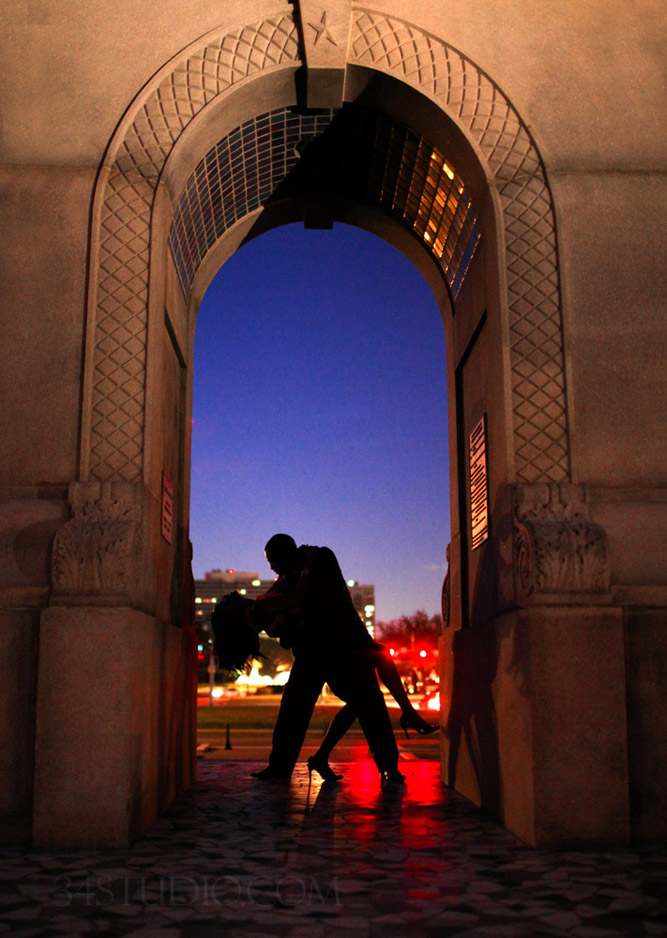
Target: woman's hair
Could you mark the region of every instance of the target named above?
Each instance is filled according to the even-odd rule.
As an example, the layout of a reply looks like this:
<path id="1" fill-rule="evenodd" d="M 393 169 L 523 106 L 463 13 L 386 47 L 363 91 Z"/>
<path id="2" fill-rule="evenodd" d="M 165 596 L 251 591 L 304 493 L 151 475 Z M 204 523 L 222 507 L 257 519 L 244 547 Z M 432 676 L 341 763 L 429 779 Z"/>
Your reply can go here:
<path id="1" fill-rule="evenodd" d="M 254 601 L 241 596 L 236 591 L 222 598 L 217 604 L 211 618 L 214 635 L 214 645 L 220 668 L 227 673 L 237 675 L 247 669 L 253 659 L 261 657 L 259 637 L 246 619 L 246 612 Z"/>

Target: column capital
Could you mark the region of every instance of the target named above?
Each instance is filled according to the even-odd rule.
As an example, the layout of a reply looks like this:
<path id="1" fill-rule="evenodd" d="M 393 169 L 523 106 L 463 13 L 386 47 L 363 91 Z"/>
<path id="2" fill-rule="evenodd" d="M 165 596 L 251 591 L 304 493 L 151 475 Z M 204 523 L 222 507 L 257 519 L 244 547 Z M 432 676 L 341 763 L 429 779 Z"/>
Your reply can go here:
<path id="1" fill-rule="evenodd" d="M 512 485 L 513 560 L 515 601 L 520 605 L 540 603 L 557 604 L 580 602 L 587 604 L 605 604 L 611 602 L 611 574 L 608 537 L 603 527 L 591 520 L 586 486 L 566 483 Z"/>

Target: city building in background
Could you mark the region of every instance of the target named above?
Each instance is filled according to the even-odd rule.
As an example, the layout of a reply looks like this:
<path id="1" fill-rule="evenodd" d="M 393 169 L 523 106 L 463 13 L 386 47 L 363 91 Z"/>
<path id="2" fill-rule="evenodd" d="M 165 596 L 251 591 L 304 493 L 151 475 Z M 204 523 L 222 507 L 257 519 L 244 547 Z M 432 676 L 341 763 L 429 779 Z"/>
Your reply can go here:
<path id="1" fill-rule="evenodd" d="M 207 572 L 203 580 L 195 580 L 195 624 L 199 638 L 199 665 L 205 667 L 213 642 L 213 636 L 210 619 L 216 604 L 222 597 L 236 591 L 250 599 L 254 599 L 268 591 L 276 579 L 261 580 L 257 572 L 239 571 L 230 568 L 226 570 L 215 570 Z M 278 644 L 275 639 L 271 639 L 271 643 Z"/>
<path id="2" fill-rule="evenodd" d="M 235 591 L 250 599 L 255 599 L 266 592 L 274 585 L 275 578 L 262 580 L 257 572 L 249 571 L 239 571 L 232 568 L 223 571 L 218 569 L 207 572 L 204 579 L 195 580 L 195 623 L 200 639 L 200 645 L 212 644 L 212 637 L 210 622 L 211 615 L 216 604 L 222 597 Z M 347 584 L 356 610 L 371 636 L 375 635 L 375 589 L 373 584 L 360 584 L 353 580 L 348 580 Z M 201 648 L 200 655 L 205 650 Z"/>
<path id="3" fill-rule="evenodd" d="M 212 611 L 219 599 L 235 591 L 250 599 L 254 599 L 268 591 L 275 582 L 275 578 L 262 580 L 257 572 L 237 571 L 235 569 L 217 570 L 206 572 L 204 580 L 195 580 L 195 620 L 197 624 L 208 622 Z"/>
<path id="4" fill-rule="evenodd" d="M 375 587 L 371 584 L 362 584 L 358 583 L 354 580 L 348 580 L 347 583 L 352 599 L 355 608 L 371 636 L 375 638 Z"/>

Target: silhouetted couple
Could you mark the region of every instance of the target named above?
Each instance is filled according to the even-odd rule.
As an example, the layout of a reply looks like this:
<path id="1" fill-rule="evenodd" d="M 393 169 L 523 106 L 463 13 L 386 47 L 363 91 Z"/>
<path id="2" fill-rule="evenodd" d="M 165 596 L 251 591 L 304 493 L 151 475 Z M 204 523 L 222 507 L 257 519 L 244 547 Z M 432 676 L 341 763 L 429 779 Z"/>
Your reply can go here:
<path id="1" fill-rule="evenodd" d="M 425 733 L 436 730 L 418 715 L 409 701 L 395 667 L 381 645 L 373 641 L 357 613 L 334 553 L 326 547 L 298 546 L 290 535 L 276 534 L 266 544 L 265 556 L 278 578 L 269 591 L 254 602 L 234 594 L 223 599 L 217 606 L 212 619 L 220 667 L 229 671 L 242 670 L 246 663 L 259 653 L 259 631 L 278 637 L 282 645 L 293 650 L 294 662 L 282 699 L 274 731 L 269 765 L 255 776 L 261 779 L 289 779 L 298 758 L 315 705 L 325 683 L 347 704 L 336 716 L 318 752 L 308 760 L 309 772 L 316 771 L 327 781 L 338 780 L 327 760 L 336 743 L 358 717 L 384 784 L 404 781 L 398 767 L 398 751 L 386 706 L 377 680 L 376 669 L 402 708 L 401 726 Z"/>

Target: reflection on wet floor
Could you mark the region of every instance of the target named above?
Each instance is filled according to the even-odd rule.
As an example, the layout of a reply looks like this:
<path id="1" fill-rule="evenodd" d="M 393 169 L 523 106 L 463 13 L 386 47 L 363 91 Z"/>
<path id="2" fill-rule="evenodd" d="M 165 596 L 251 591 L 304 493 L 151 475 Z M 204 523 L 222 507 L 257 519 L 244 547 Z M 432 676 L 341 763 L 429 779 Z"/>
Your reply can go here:
<path id="1" fill-rule="evenodd" d="M 666 935 L 667 852 L 655 848 L 557 852 L 529 849 L 455 793 L 441 787 L 438 762 L 414 760 L 400 762 L 407 784 L 383 789 L 372 761 L 364 759 L 350 763 L 334 763 L 345 779 L 338 785 L 325 785 L 300 764 L 289 782 L 259 782 L 248 775 L 263 763 L 210 761 L 199 764 L 199 782 L 129 850 L 83 851 L 2 850 L 0 856 L 4 892 L 0 898 L 0 931 L 20 938 L 98 934 L 170 938 L 251 938 L 272 935 L 294 938 L 409 938 L 413 936 L 512 936 L 573 935 L 583 937 Z"/>

